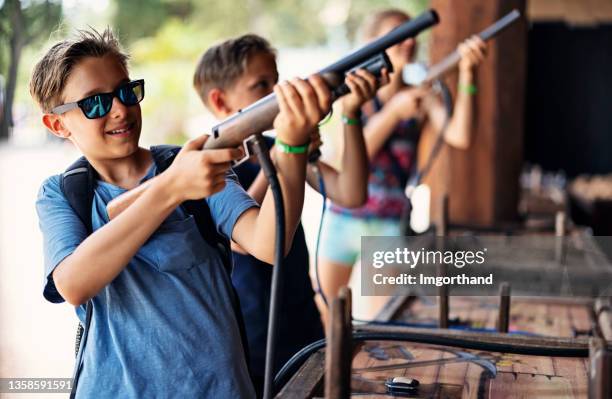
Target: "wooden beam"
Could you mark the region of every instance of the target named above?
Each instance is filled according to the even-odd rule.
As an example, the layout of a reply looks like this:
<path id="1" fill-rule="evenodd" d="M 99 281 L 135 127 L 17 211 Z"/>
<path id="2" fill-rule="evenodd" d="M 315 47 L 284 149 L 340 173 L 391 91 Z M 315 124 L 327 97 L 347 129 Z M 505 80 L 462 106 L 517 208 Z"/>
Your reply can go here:
<path id="1" fill-rule="evenodd" d="M 612 376 L 612 353 L 606 346 L 606 341 L 600 338 L 591 338 L 589 342 L 589 358 L 590 362 L 589 371 L 589 399 L 608 399 L 612 398 L 612 382 L 610 376 Z"/>
<path id="2" fill-rule="evenodd" d="M 330 314 L 327 331 L 327 342 L 325 360 L 325 399 L 345 399 L 350 398 L 352 350 L 352 331 L 350 311 L 350 300 L 351 296 L 350 291 L 347 287 L 342 287 L 339 292 L 338 296 L 334 298 L 330 305 Z"/>
<path id="3" fill-rule="evenodd" d="M 526 25 L 524 17 L 490 43 L 486 59 L 479 67 L 476 73 L 477 94 L 475 98 L 476 118 L 471 138 L 471 147 L 466 150 L 444 149 L 425 182 L 431 186 L 433 204 L 445 191 L 450 195 L 450 221 L 454 223 L 470 223 L 487 225 L 516 219 L 519 194 L 519 178 L 522 166 L 523 130 L 523 108 L 525 92 L 526 46 Z M 440 14 L 440 24 L 432 30 L 430 45 L 430 62 L 435 63 L 454 50 L 459 43 L 471 35 L 481 30 L 511 10 L 516 8 L 524 14 L 526 0 L 432 0 L 430 6 Z M 419 154 L 428 154 L 433 143 L 431 132 L 425 132 L 419 150 Z M 456 97 L 457 74 L 453 74 L 445 80 Z M 438 215 L 432 214 L 433 221 Z"/>
<path id="4" fill-rule="evenodd" d="M 275 398 L 278 399 L 311 398 L 315 396 L 320 396 L 319 392 L 321 391 L 325 368 L 323 367 L 325 360 L 325 355 L 322 350 L 315 353 L 309 357 L 301 368 L 295 373 Z"/>
<path id="5" fill-rule="evenodd" d="M 596 300 L 594 309 L 595 311 L 596 322 L 603 338 L 609 341 L 612 341 L 612 297 L 601 297 Z"/>
<path id="6" fill-rule="evenodd" d="M 427 329 L 399 326 L 364 325 L 356 327 L 356 332 L 362 332 L 409 333 L 415 336 L 434 337 L 457 338 L 480 343 L 489 343 L 510 344 L 519 349 L 528 346 L 538 346 L 544 349 L 559 349 L 588 350 L 589 346 L 589 341 L 584 338 L 560 338 L 540 336 L 532 336 L 512 335 L 497 333 L 484 333 L 449 329 L 443 330 Z"/>
<path id="7" fill-rule="evenodd" d="M 510 284 L 504 281 L 500 286 L 500 299 L 498 321 L 498 331 L 502 333 L 508 333 L 509 330 L 510 314 L 511 297 Z"/>

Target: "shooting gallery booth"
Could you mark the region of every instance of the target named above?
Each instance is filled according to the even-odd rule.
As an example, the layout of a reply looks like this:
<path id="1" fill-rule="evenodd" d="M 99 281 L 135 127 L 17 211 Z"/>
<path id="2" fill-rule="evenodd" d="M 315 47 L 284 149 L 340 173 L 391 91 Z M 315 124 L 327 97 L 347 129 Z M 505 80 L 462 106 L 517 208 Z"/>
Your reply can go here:
<path id="1" fill-rule="evenodd" d="M 278 397 L 312 397 L 343 398 L 355 393 L 394 397 L 439 397 L 612 398 L 612 313 L 611 309 L 612 251 L 612 149 L 612 2 L 604 0 L 578 1 L 431 0 L 430 7 L 438 12 L 441 22 L 429 33 L 429 66 L 441 64 L 460 41 L 517 8 L 525 17 L 488 43 L 487 56 L 477 71 L 476 123 L 468 150 L 443 146 L 424 181 L 430 188 L 431 224 L 439 238 L 426 241 L 362 240 L 362 263 L 369 254 L 375 271 L 366 275 L 367 266 L 361 266 L 361 287 L 342 291 L 332 304 L 327 346 L 312 347 L 281 371 L 279 381 L 286 384 Z M 413 287 L 402 290 L 397 286 L 411 283 L 411 269 L 401 262 L 401 246 L 420 249 L 425 257 L 430 249 L 474 248 L 476 242 L 486 255 L 487 272 L 504 281 L 496 287 L 496 293 L 443 285 L 431 290 Z M 354 319 L 355 289 L 375 295 L 388 295 L 371 323 Z M 430 135 L 421 138 L 419 154 L 435 152 L 436 137 Z M 391 281 L 394 287 L 379 292 L 363 281 Z M 432 273 L 440 279 L 460 277 L 444 266 Z M 444 80 L 456 97 L 457 73 L 450 73 Z M 388 254 L 396 269 L 392 275 L 381 274 Z M 426 156 L 418 160 L 421 169 L 428 164 Z"/>

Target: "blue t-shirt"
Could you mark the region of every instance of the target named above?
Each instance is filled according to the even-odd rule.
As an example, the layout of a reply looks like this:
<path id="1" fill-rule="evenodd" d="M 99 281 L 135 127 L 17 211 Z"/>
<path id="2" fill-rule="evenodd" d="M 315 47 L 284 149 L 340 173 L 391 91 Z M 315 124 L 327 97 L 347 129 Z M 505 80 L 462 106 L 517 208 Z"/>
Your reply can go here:
<path id="1" fill-rule="evenodd" d="M 309 275 L 309 256 L 303 229 L 300 222 L 295 234 L 291 249 L 284 261 L 283 288 L 280 305 L 277 341 L 277 358 L 275 364 L 276 372 L 294 354 L 307 345 L 324 337 L 320 315 L 314 301 L 314 293 Z M 251 372 L 256 383 L 264 376 L 266 344 L 269 310 L 271 280 L 273 267 L 251 256 L 233 252 L 234 269 L 232 275 L 232 280 L 239 297 L 249 343 Z M 234 170 L 243 186 L 248 189 L 259 172 L 260 166 L 249 161 L 238 166 Z"/>
<path id="2" fill-rule="evenodd" d="M 231 297 L 231 282 L 217 251 L 203 241 L 192 215 L 186 214 L 179 206 L 139 250 L 122 272 L 93 298 L 93 313 L 77 393 L 77 398 L 142 398 L 146 397 L 223 398 L 254 398 Z M 55 267 L 87 237 L 86 229 L 61 192 L 58 176 L 52 176 L 43 183 L 36 204 L 44 242 L 45 268 L 45 297 L 52 302 L 60 302 L 64 299 L 53 288 L 51 274 Z M 238 218 L 244 211 L 257 205 L 237 183 L 235 175 L 228 173 L 225 190 L 206 198 L 218 231 L 229 237 Z M 126 190 L 99 180 L 95 189 L 92 218 L 94 232 L 109 222 L 105 205 Z M 78 317 L 85 321 L 85 305 L 76 308 Z M 155 168 L 153 164 L 143 181 L 155 176 Z M 113 256 L 110 252 L 99 256 Z"/>

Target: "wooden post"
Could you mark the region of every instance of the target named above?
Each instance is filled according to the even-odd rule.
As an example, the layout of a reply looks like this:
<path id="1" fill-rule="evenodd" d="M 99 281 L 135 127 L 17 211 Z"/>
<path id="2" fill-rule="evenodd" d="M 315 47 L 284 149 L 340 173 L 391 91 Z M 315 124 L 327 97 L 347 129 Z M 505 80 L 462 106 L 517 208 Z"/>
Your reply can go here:
<path id="1" fill-rule="evenodd" d="M 595 310 L 596 322 L 598 326 L 602 336 L 605 340 L 612 341 L 612 297 L 601 297 L 596 300 L 595 305 Z"/>
<path id="2" fill-rule="evenodd" d="M 449 197 L 447 193 L 443 193 L 439 198 L 438 207 L 438 216 L 436 226 L 436 235 L 441 237 L 445 237 L 448 233 L 449 215 Z"/>
<path id="3" fill-rule="evenodd" d="M 522 166 L 523 132 L 525 85 L 527 24 L 523 18 L 489 43 L 486 59 L 477 69 L 475 82 L 478 90 L 474 100 L 476 118 L 471 136 L 471 147 L 466 150 L 453 149 L 448 146 L 443 150 L 425 182 L 432 188 L 432 202 L 446 190 L 452 199 L 450 206 L 450 222 L 457 223 L 487 225 L 516 219 L 519 194 L 519 178 Z M 511 10 L 518 9 L 524 16 L 526 0 L 431 0 L 430 6 L 440 14 L 440 24 L 431 31 L 430 50 L 430 63 L 436 63 L 456 48 L 458 44 L 469 36 L 481 30 Z M 432 132 L 426 132 L 419 148 L 420 154 L 428 154 L 434 141 Z M 445 81 L 456 98 L 457 72 L 448 76 Z"/>
<path id="4" fill-rule="evenodd" d="M 351 295 L 350 290 L 346 287 L 342 287 L 339 292 L 338 296 L 331 301 L 327 331 L 327 343 L 325 355 L 325 399 L 345 399 L 350 397 L 351 368 L 352 358 L 352 341 L 351 306 Z"/>
<path id="5" fill-rule="evenodd" d="M 448 218 L 449 200 L 448 195 L 445 194 L 440 197 L 439 208 L 440 208 L 438 221 L 436 225 L 436 245 L 438 250 L 443 251 L 445 246 L 444 242 L 448 233 Z M 439 315 L 439 320 L 438 324 L 439 328 L 449 328 L 449 301 L 448 286 L 442 284 L 438 289 Z M 446 266 L 442 261 L 438 266 L 438 276 L 443 277 L 447 275 Z"/>
<path id="6" fill-rule="evenodd" d="M 606 341 L 600 338 L 591 338 L 589 341 L 589 358 L 590 362 L 589 373 L 589 399 L 607 399 L 612 398 L 612 382 L 610 376 L 612 376 L 612 353 L 606 348 Z"/>
<path id="7" fill-rule="evenodd" d="M 560 264 L 564 264 L 565 260 L 566 224 L 566 216 L 564 211 L 558 211 L 555 216 L 555 257 L 556 261 Z"/>
<path id="8" fill-rule="evenodd" d="M 498 331 L 504 333 L 508 333 L 509 329 L 510 313 L 511 296 L 510 286 L 508 282 L 503 282 L 500 286 L 500 299 L 498 321 Z"/>

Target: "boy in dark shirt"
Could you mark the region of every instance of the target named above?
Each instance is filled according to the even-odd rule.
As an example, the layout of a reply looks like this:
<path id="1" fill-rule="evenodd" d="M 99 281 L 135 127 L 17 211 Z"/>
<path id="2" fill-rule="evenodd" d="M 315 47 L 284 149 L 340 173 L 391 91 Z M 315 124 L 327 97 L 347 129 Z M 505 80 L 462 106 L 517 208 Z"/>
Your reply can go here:
<path id="1" fill-rule="evenodd" d="M 253 103 L 271 92 L 278 79 L 275 51 L 266 40 L 256 35 L 250 34 L 226 41 L 210 48 L 201 57 L 194 75 L 194 85 L 204 104 L 217 118 L 222 119 Z M 285 269 L 282 295 L 277 349 L 276 370 L 300 349 L 324 336 L 320 316 L 314 301 L 314 294 L 309 276 L 309 256 L 301 223 L 297 229 L 291 249 L 284 263 Z M 362 130 L 359 121 L 359 110 L 362 104 L 373 96 L 378 86 L 375 76 L 363 71 L 347 77 L 347 83 L 353 92 L 342 99 L 345 140 L 342 169 L 342 174 L 322 161 L 317 162 L 328 196 L 347 207 L 361 206 L 367 195 L 367 160 Z M 234 242 L 233 247 L 234 270 L 231 278 L 239 295 L 246 326 L 251 358 L 251 370 L 257 391 L 260 395 L 263 382 L 272 268 L 267 264 L 249 255 Z M 242 185 L 257 202 L 261 201 L 268 184 L 255 158 L 243 163 L 234 169 Z M 310 166 L 307 171 L 307 180 L 315 189 L 319 189 L 318 178 Z M 311 152 L 321 144 L 316 128 L 312 134 Z M 272 157 L 276 157 L 276 151 L 272 148 Z"/>

